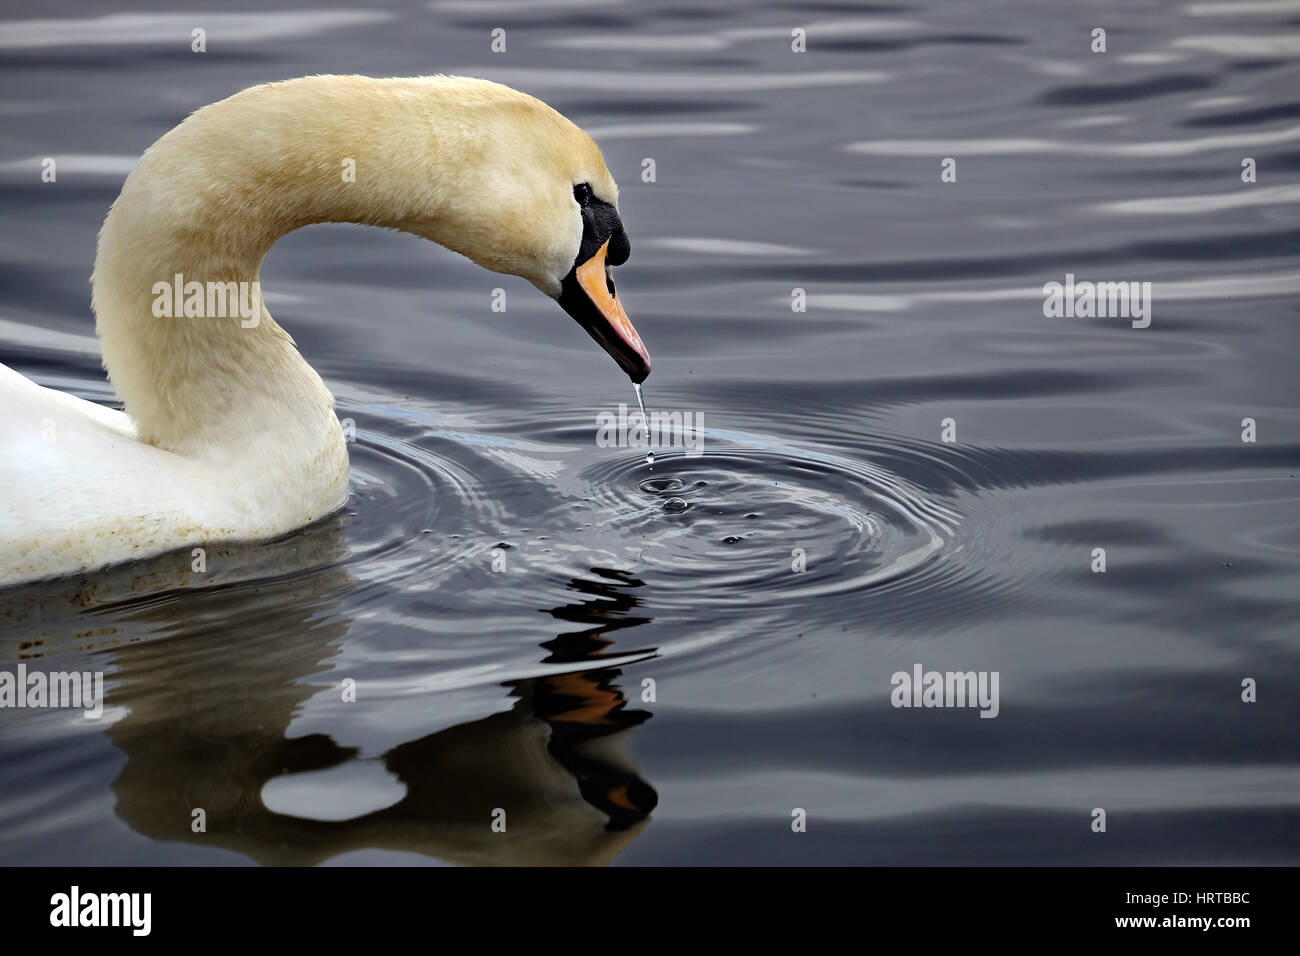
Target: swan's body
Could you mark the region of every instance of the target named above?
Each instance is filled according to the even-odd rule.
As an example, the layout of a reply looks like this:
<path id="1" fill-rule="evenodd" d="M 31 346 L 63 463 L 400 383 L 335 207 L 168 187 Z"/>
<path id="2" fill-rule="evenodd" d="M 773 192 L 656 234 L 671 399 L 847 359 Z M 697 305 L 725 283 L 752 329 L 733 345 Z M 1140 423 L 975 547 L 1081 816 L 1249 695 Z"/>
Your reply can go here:
<path id="1" fill-rule="evenodd" d="M 333 471 L 331 485 L 300 497 L 254 486 L 241 461 L 180 455 L 140 441 L 135 424 L 128 415 L 39 385 L 0 365 L 0 405 L 7 411 L 0 423 L 0 443 L 5 459 L 0 465 L 0 493 L 5 513 L 0 551 L 0 583 L 12 583 L 131 560 L 190 545 L 225 540 L 267 538 L 313 521 L 341 505 L 346 495 L 348 467 L 342 444 L 321 461 Z M 292 466 L 294 449 L 252 448 L 246 462 L 266 461 L 268 473 L 286 474 Z M 305 480 L 316 477 L 299 470 Z"/>
<path id="2" fill-rule="evenodd" d="M 604 266 L 626 259 L 627 243 L 615 210 L 618 192 L 596 145 L 576 126 L 534 98 L 486 81 L 449 77 L 382 80 L 324 75 L 254 88 L 196 112 L 144 153 L 101 229 L 92 294 L 105 366 L 126 411 L 118 412 L 40 386 L 0 364 L 0 585 L 78 571 L 216 541 L 265 539 L 297 529 L 341 507 L 347 494 L 349 456 L 328 388 L 260 303 L 250 316 L 157 316 L 158 282 L 256 283 L 263 258 L 280 235 L 315 222 L 357 222 L 392 227 L 430 238 L 497 272 L 522 276 L 556 299 L 639 381 L 648 373 L 648 358 L 613 291 Z"/>

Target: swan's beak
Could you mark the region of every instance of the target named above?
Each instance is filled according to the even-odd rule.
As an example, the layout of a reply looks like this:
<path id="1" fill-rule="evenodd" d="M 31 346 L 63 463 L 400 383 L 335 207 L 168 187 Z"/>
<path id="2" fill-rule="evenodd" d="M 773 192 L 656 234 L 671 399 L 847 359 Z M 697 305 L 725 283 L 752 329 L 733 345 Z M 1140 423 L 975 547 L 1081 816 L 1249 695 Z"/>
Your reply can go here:
<path id="1" fill-rule="evenodd" d="M 646 348 L 625 312 L 619 299 L 606 261 L 609 245 L 607 241 L 585 262 L 576 265 L 562 281 L 559 303 L 611 356 L 636 384 L 642 383 L 650 374 L 650 359 Z"/>

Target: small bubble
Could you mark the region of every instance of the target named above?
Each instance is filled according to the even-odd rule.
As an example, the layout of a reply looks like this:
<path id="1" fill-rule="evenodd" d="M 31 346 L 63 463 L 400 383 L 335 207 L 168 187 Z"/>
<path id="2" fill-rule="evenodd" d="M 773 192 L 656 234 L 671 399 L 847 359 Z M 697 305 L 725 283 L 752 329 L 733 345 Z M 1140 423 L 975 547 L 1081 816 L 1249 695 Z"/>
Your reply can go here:
<path id="1" fill-rule="evenodd" d="M 728 536 L 723 539 L 723 543 L 728 544 L 734 544 L 740 542 L 742 538 L 735 536 Z"/>
<path id="2" fill-rule="evenodd" d="M 667 512 L 674 513 L 684 512 L 689 506 L 687 502 L 683 499 L 678 497 L 674 497 L 667 500 L 663 506 L 663 510 Z"/>

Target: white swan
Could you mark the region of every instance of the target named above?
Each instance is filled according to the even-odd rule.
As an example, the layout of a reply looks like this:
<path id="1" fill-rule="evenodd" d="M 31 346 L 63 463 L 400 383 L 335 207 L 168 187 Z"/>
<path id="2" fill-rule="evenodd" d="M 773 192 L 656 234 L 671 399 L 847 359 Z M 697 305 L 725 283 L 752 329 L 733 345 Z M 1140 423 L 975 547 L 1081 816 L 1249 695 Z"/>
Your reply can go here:
<path id="1" fill-rule="evenodd" d="M 597 146 L 583 131 L 539 100 L 490 81 L 456 77 L 377 79 L 355 76 L 315 76 L 252 88 L 196 112 L 151 147 L 128 177 L 101 230 L 91 294 L 105 365 L 125 413 L 44 388 L 0 364 L 0 585 L 80 571 L 214 541 L 267 539 L 299 528 L 341 507 L 348 492 L 348 455 L 331 393 L 259 302 L 243 316 L 224 295 L 242 290 L 250 303 L 263 259 L 279 236 L 316 222 L 366 223 L 403 230 L 435 241 L 496 272 L 521 276 L 558 301 L 638 383 L 650 372 L 648 354 L 617 298 L 607 267 L 626 261 L 629 245 L 617 212 L 617 189 Z M 184 314 L 168 317 L 178 275 Z"/>

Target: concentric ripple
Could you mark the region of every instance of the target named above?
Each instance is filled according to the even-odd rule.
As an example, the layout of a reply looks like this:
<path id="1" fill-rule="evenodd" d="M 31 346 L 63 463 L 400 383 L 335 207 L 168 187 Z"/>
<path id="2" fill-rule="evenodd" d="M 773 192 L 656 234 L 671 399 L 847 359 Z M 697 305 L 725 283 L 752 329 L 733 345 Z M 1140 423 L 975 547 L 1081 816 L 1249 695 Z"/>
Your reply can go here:
<path id="1" fill-rule="evenodd" d="M 696 458 L 669 452 L 648 466 L 642 458 L 623 455 L 592 466 L 582 475 L 590 486 L 598 524 L 635 540 L 643 574 L 651 573 L 660 598 L 681 605 L 748 604 L 806 598 L 863 589 L 904 576 L 941 551 L 953 533 L 957 515 L 924 499 L 901 481 L 865 463 L 793 449 L 740 445 Z"/>

